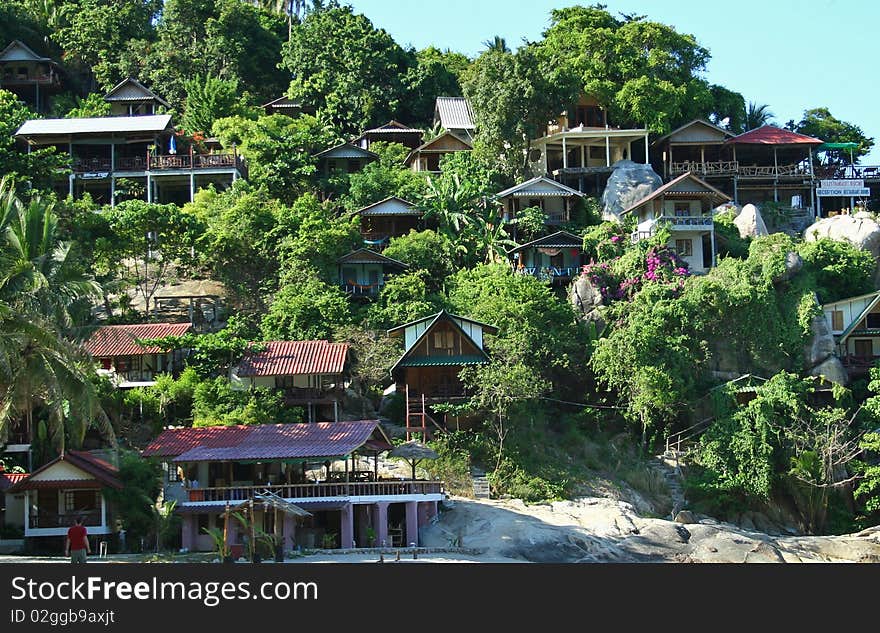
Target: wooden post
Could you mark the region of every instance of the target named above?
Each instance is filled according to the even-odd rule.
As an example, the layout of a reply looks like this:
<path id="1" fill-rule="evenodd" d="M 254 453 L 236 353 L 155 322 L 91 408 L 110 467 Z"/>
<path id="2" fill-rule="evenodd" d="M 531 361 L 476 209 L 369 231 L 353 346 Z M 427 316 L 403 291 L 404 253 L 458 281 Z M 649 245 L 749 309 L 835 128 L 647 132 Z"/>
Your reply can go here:
<path id="1" fill-rule="evenodd" d="M 610 167 L 610 137 L 606 134 L 605 140 L 606 150 L 606 167 Z"/>
<path id="2" fill-rule="evenodd" d="M 224 550 L 221 554 L 221 556 L 228 555 L 229 551 L 229 536 L 228 531 L 229 525 L 230 505 L 228 500 L 225 506 L 224 516 L 223 539 Z"/>
<path id="3" fill-rule="evenodd" d="M 249 513 L 248 517 L 249 519 L 249 545 L 251 552 L 251 561 L 253 561 L 256 550 L 255 534 L 256 530 L 254 507 L 254 500 L 251 498 L 248 505 Z"/>

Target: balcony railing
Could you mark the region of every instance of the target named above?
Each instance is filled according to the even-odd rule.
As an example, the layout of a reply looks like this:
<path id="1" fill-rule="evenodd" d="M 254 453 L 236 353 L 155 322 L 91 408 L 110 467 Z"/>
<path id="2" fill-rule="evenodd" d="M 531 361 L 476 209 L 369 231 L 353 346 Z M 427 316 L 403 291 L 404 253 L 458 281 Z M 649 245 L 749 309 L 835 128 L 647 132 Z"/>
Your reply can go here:
<path id="1" fill-rule="evenodd" d="M 344 292 L 356 296 L 375 296 L 380 292 L 384 286 L 384 281 L 381 281 L 373 283 L 360 283 L 352 280 L 348 280 L 340 285 Z"/>
<path id="2" fill-rule="evenodd" d="M 115 170 L 110 157 L 74 158 L 72 168 L 75 173 L 134 171 L 191 170 L 237 168 L 241 171 L 244 167 L 241 157 L 236 154 L 181 154 L 177 155 L 152 155 L 119 157 L 115 158 Z"/>
<path id="3" fill-rule="evenodd" d="M 668 216 L 664 215 L 653 221 L 648 228 L 636 229 L 631 235 L 631 242 L 635 243 L 643 239 L 649 238 L 655 234 L 659 226 L 667 226 L 673 231 L 712 230 L 714 226 L 713 218 L 708 216 Z"/>
<path id="4" fill-rule="evenodd" d="M 54 513 L 41 510 L 34 514 L 29 514 L 29 528 L 59 528 L 72 526 L 77 518 L 82 518 L 84 526 L 97 526 L 101 525 L 101 513 L 100 509 L 93 509 L 79 512 L 63 513 Z"/>
<path id="5" fill-rule="evenodd" d="M 688 172 L 692 172 L 698 175 L 707 176 L 735 175 L 744 178 L 812 177 L 809 169 L 803 163 L 773 166 L 743 165 L 737 161 L 709 161 L 705 162 L 691 161 L 670 164 L 670 175 L 678 175 Z"/>
<path id="6" fill-rule="evenodd" d="M 393 480 L 395 481 L 337 482 L 306 484 L 286 484 L 270 486 L 244 486 L 197 488 L 186 488 L 187 500 L 191 502 L 232 502 L 249 500 L 259 493 L 269 491 L 285 499 L 311 499 L 337 497 L 342 498 L 356 496 L 383 496 L 440 494 L 444 492 L 443 481 L 406 480 Z"/>

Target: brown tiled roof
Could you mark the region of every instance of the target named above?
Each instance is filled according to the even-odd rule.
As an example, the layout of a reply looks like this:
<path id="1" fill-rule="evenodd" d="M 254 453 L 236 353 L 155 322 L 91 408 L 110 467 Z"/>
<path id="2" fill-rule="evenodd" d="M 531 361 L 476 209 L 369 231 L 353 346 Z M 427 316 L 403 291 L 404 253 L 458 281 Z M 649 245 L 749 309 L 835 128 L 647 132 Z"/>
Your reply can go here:
<path id="1" fill-rule="evenodd" d="M 69 451 L 49 462 L 15 483 L 9 488 L 10 492 L 37 488 L 78 487 L 84 487 L 107 486 L 120 489 L 124 486 L 118 478 L 118 469 L 111 464 L 84 451 Z M 88 479 L 54 480 L 32 480 L 33 476 L 45 471 L 61 461 L 65 461 L 78 469 L 91 475 L 94 478 Z"/>
<path id="2" fill-rule="evenodd" d="M 272 341 L 262 344 L 266 347 L 261 351 L 246 355 L 239 365 L 237 373 L 241 377 L 262 376 L 277 376 L 319 374 L 341 374 L 344 370 L 348 348 L 348 343 L 332 343 L 326 340 L 315 341 Z"/>
<path id="3" fill-rule="evenodd" d="M 377 420 L 299 424 L 257 425 L 246 427 L 249 431 L 243 439 L 235 432 L 227 431 L 230 437 L 230 444 L 226 446 L 199 446 L 177 456 L 173 462 L 231 461 L 335 457 L 349 454 L 367 443 L 372 437 L 378 426 Z M 220 429 L 231 429 L 236 427 L 216 427 Z"/>
<path id="4" fill-rule="evenodd" d="M 192 326 L 188 323 L 157 323 L 151 324 L 116 325 L 99 327 L 91 336 L 85 344 L 86 348 L 92 356 L 97 357 L 132 356 L 161 353 L 161 349 L 155 346 L 145 347 L 138 344 L 136 339 L 147 339 L 162 338 L 168 336 L 180 336 L 188 332 Z"/>

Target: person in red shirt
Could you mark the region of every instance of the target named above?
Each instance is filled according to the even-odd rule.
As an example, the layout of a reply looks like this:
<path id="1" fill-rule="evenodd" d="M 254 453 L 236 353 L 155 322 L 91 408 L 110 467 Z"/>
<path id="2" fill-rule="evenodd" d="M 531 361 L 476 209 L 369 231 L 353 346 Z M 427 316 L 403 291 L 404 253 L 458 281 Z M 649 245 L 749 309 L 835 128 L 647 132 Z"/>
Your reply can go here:
<path id="1" fill-rule="evenodd" d="M 90 552 L 90 546 L 86 528 L 83 524 L 82 518 L 77 518 L 74 525 L 69 528 L 65 542 L 65 556 L 70 555 L 71 563 L 85 563 Z"/>

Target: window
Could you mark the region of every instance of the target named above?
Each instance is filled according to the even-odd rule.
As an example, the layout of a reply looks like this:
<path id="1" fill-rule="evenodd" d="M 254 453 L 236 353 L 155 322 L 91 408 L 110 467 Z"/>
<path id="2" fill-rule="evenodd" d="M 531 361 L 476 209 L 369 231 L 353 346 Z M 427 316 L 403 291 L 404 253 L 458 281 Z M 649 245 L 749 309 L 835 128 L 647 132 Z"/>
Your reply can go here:
<path id="1" fill-rule="evenodd" d="M 342 269 L 343 282 L 346 284 L 354 284 L 358 282 L 357 268 L 353 267 L 349 267 L 347 266 Z"/>
<path id="2" fill-rule="evenodd" d="M 171 483 L 179 481 L 179 477 L 178 468 L 175 464 L 168 462 L 164 462 L 164 466 L 166 471 L 167 477 L 166 476 L 167 481 Z"/>
<path id="3" fill-rule="evenodd" d="M 199 514 L 197 519 L 198 525 L 198 534 L 201 535 L 205 534 L 204 530 L 208 529 L 209 525 L 209 514 Z"/>
<path id="4" fill-rule="evenodd" d="M 434 349 L 452 349 L 454 346 L 454 332 L 450 331 L 439 331 L 434 333 Z"/>
<path id="5" fill-rule="evenodd" d="M 693 247 L 691 239 L 675 239 L 675 249 L 678 255 L 682 257 L 688 257 L 693 256 Z"/>
<path id="6" fill-rule="evenodd" d="M 880 329 L 880 313 L 871 313 L 866 316 L 866 325 L 867 329 Z"/>
<path id="7" fill-rule="evenodd" d="M 854 340 L 854 352 L 856 357 L 868 359 L 873 357 L 873 341 L 868 339 L 869 340 Z"/>
<path id="8" fill-rule="evenodd" d="M 275 376 L 275 387 L 283 389 L 290 388 L 294 387 L 294 376 L 290 375 L 283 376 Z"/>
<path id="9" fill-rule="evenodd" d="M 841 331 L 844 329 L 843 322 L 843 312 L 835 310 L 836 311 L 832 311 L 832 330 L 837 331 Z"/>
<path id="10" fill-rule="evenodd" d="M 690 216 L 690 207 L 689 203 L 685 202 L 675 202 L 674 205 L 674 215 L 677 217 L 686 217 Z"/>

